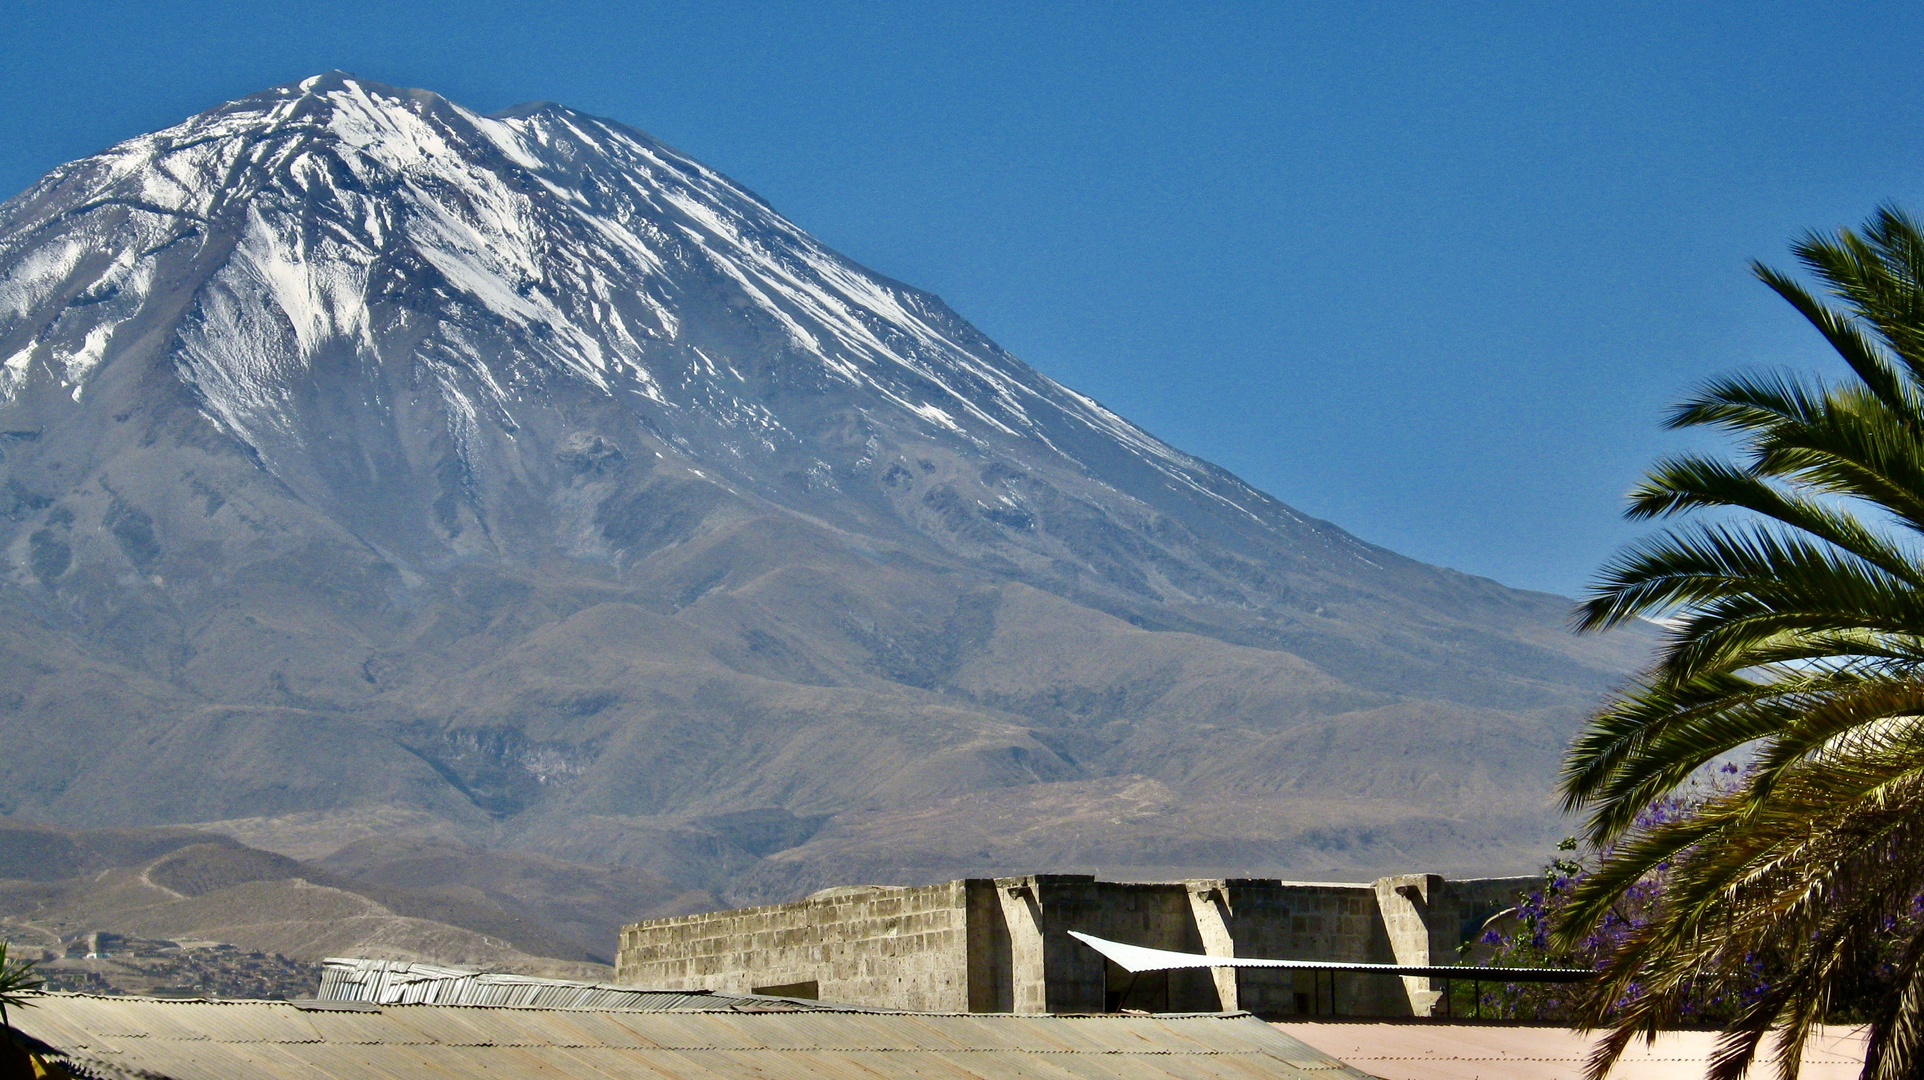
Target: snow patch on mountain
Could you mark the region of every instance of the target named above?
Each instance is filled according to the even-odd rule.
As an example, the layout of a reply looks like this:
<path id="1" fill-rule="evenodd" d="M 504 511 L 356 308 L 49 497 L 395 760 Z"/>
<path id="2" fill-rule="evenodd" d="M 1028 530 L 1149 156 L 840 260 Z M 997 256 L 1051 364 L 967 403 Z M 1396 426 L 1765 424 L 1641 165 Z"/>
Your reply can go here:
<path id="1" fill-rule="evenodd" d="M 463 369 L 486 401 L 470 401 L 439 380 L 451 409 L 465 416 L 496 412 L 553 377 L 578 380 L 604 394 L 631 393 L 671 408 L 697 408 L 762 440 L 783 432 L 770 411 L 744 395 L 742 373 L 701 352 L 678 309 L 689 273 L 723 281 L 825 378 L 874 394 L 934 429 L 971 440 L 1031 440 L 1074 459 L 1047 433 L 1064 422 L 1099 433 L 1177 484 L 1252 517 L 1270 501 L 977 339 L 957 339 L 966 325 L 931 315 L 928 300 L 844 260 L 722 175 L 624 126 L 545 104 L 486 118 L 425 92 L 392 90 L 335 73 L 244 99 L 62 168 L 0 211 L 0 341 L 61 291 L 109 296 L 92 312 L 64 314 L 0 362 L 0 399 L 13 400 L 43 358 L 48 376 L 79 396 L 113 348 L 113 327 L 146 300 L 160 264 L 182 243 L 222 262 L 199 291 L 178 338 L 177 367 L 215 421 L 262 452 L 270 435 L 298 439 L 285 388 L 330 349 L 372 364 L 434 360 Z M 430 333 L 400 334 L 395 296 L 426 288 L 439 324 Z M 80 208 L 60 222 L 30 221 L 38 196 L 58 187 Z M 458 355 L 489 322 L 512 330 L 506 353 Z M 89 265 L 89 253 L 119 251 L 110 267 Z"/>

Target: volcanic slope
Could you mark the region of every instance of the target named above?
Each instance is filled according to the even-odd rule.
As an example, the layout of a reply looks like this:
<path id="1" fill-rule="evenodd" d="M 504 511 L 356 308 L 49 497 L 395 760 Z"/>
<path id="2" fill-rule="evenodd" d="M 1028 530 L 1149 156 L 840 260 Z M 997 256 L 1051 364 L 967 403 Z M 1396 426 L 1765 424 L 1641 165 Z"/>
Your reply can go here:
<path id="1" fill-rule="evenodd" d="M 714 905 L 708 894 L 677 895 L 670 884 L 639 871 L 575 865 L 520 852 L 491 853 L 448 843 L 362 842 L 320 866 L 246 846 L 226 836 L 180 827 L 86 830 L 0 820 L 0 934 L 19 948 L 61 955 L 74 938 L 97 930 L 142 939 L 218 941 L 312 963 L 333 954 L 470 964 L 535 974 L 606 978 L 617 926 L 645 915 L 671 915 Z"/>
<path id="2" fill-rule="evenodd" d="M 55 170 L 0 208 L 0 738 L 0 811 L 85 827 L 197 823 L 311 859 L 405 819 L 424 837 L 642 868 L 733 899 L 787 895 L 819 884 L 1045 868 L 1120 871 L 1529 867 L 1560 826 L 1548 803 L 1557 755 L 1584 712 L 1641 660 L 1647 638 L 1577 639 L 1564 629 L 1567 601 L 1420 564 L 1296 512 L 1213 465 L 1180 452 L 1004 352 L 935 297 L 853 265 L 720 174 L 627 126 L 541 102 L 484 118 L 430 93 L 330 73 L 239 100 Z"/>

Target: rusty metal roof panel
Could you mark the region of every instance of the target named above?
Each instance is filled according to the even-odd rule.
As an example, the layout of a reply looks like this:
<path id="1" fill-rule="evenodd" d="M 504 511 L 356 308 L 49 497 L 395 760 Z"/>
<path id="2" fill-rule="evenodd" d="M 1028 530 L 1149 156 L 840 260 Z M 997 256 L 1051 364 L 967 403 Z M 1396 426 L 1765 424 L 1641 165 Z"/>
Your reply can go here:
<path id="1" fill-rule="evenodd" d="M 653 1075 L 629 1061 L 619 1052 L 602 1049 L 516 1046 L 502 1047 L 460 1046 L 450 1047 L 435 1055 L 432 1070 L 421 1074 L 423 1078 L 444 1078 L 448 1080 L 466 1080 L 477 1077 L 576 1077 L 609 1080 L 619 1077 L 647 1077 Z"/>
<path id="2" fill-rule="evenodd" d="M 1203 1050 L 1220 1051 L 1247 1044 L 1247 1035 L 1242 1029 L 1247 1024 L 1263 1024 L 1252 1016 L 1230 1024 L 1215 1025 L 1186 1023 L 1180 1020 L 1159 1016 L 1147 1018 L 1149 1023 L 1134 1031 L 1135 1037 L 1154 1040 L 1157 1045 L 1172 1050 Z M 1115 1022 L 1103 1017 L 1095 1022 L 1110 1023 Z"/>
<path id="3" fill-rule="evenodd" d="M 234 1076 L 282 1076 L 300 1068 L 317 1080 L 331 1080 L 338 1075 L 343 1080 L 356 1075 L 377 1076 L 369 1073 L 357 1074 L 338 1069 L 327 1069 L 318 1060 L 330 1053 L 330 1048 L 320 1044 L 298 1044 L 287 1046 L 268 1043 L 226 1044 L 222 1062 Z M 202 1056 L 203 1068 L 212 1063 L 207 1057 Z M 351 1051 L 362 1048 L 346 1046 L 340 1049 Z"/>
<path id="4" fill-rule="evenodd" d="M 531 1055 L 527 1060 L 539 1060 L 543 1068 L 570 1077 L 590 1077 L 600 1080 L 605 1077 L 611 1080 L 641 1080 L 647 1078 L 676 1076 L 663 1068 L 663 1063 L 651 1056 L 644 1057 L 625 1050 L 600 1047 L 569 1047 L 535 1051 L 515 1051 Z M 487 1071 L 477 1070 L 477 1075 L 487 1075 Z M 527 1075 L 543 1075 L 530 1071 Z"/>
<path id="5" fill-rule="evenodd" d="M 403 1045 L 412 1043 L 431 1044 L 432 1040 L 418 1030 L 397 1024 L 382 1013 L 302 1011 L 300 1017 L 330 1045 L 374 1044 Z"/>
<path id="6" fill-rule="evenodd" d="M 417 1033 L 423 1042 L 448 1046 L 547 1047 L 599 1045 L 582 1025 L 568 1026 L 566 1020 L 580 1016 L 615 1015 L 500 1007 L 406 1005 L 385 1007 L 382 1014 L 392 1023 Z"/>
<path id="7" fill-rule="evenodd" d="M 1182 1057 L 1166 1055 L 1142 1056 L 1070 1054 L 1056 1054 L 1043 1057 L 1044 1066 L 1055 1070 L 1055 1075 L 1071 1080 L 1145 1080 L 1151 1077 L 1162 1080 L 1174 1077 L 1184 1080 L 1219 1080 L 1225 1075 L 1221 1070 L 1221 1059 L 1213 1057 L 1194 1062 Z"/>
<path id="8" fill-rule="evenodd" d="M 658 1046 L 666 1048 L 685 1047 L 710 1048 L 720 1044 L 731 1048 L 758 1045 L 737 1022 L 754 1023 L 778 1014 L 765 1014 L 609 1013 L 611 1019 Z"/>
<path id="9" fill-rule="evenodd" d="M 179 1076 L 177 1080 L 231 1080 L 290 1077 L 303 1074 L 292 1071 L 297 1068 L 307 1070 L 305 1075 L 332 1080 L 426 1080 L 459 1075 L 452 1068 L 456 1061 L 447 1047 L 413 1045 L 326 1044 L 318 1047 L 302 1048 L 292 1066 L 280 1065 L 263 1055 L 252 1063 L 254 1071 L 228 1076 Z"/>
<path id="10" fill-rule="evenodd" d="M 995 1023 L 1002 1018 L 998 1015 L 981 1018 L 989 1022 L 973 1024 L 966 1030 L 943 1029 L 949 1043 L 960 1043 L 962 1047 L 981 1051 L 1004 1050 L 1037 1050 L 1052 1048 L 1047 1040 L 1040 1041 L 1025 1036 L 1025 1032 L 1033 1034 L 1033 1030 L 1019 1024 Z M 952 1045 L 942 1049 L 955 1049 Z"/>
<path id="11" fill-rule="evenodd" d="M 208 1040 L 156 1039 L 147 1040 L 135 1051 L 119 1055 L 100 1055 L 120 1067 L 158 1076 L 223 1078 L 256 1075 L 246 1052 L 247 1044 L 220 1043 Z"/>
<path id="12" fill-rule="evenodd" d="M 588 1027 L 572 1022 L 578 1018 L 595 1015 L 571 1011 L 551 1011 L 531 1009 L 498 1009 L 476 1018 L 476 1026 L 496 1039 L 493 1045 L 512 1045 L 562 1047 L 598 1047 L 604 1044 Z"/>
<path id="13" fill-rule="evenodd" d="M 936 1051 L 965 1050 L 977 1048 L 1022 1049 L 1033 1051 L 1064 1052 L 1081 1041 L 1066 1035 L 1059 1024 L 1038 1027 L 1025 1022 L 1033 1018 L 1013 1015 L 961 1016 L 942 1015 L 917 1017 L 882 1017 L 896 1037 L 918 1036 L 918 1046 Z"/>
<path id="14" fill-rule="evenodd" d="M 612 1024 L 597 1026 L 583 1022 L 595 1018 L 595 1014 L 576 1010 L 560 1011 L 556 1010 L 540 1011 L 530 1010 L 514 1010 L 518 1015 L 517 1021 L 532 1035 L 537 1036 L 543 1045 L 554 1047 L 603 1047 L 606 1034 L 623 1030 Z M 622 1045 L 632 1045 L 631 1037 Z"/>
<path id="15" fill-rule="evenodd" d="M 1067 1052 L 1097 1053 L 1125 1048 L 1138 1053 L 1167 1053 L 1173 1048 L 1185 1050 L 1202 1049 L 1199 1044 L 1176 1036 L 1150 1017 L 1090 1017 L 1065 1018 L 1060 1026 L 1051 1028 L 1049 1034 L 1050 1043 Z"/>
<path id="16" fill-rule="evenodd" d="M 962 1050 L 983 1047 L 1015 1049 L 1020 1043 L 1001 1039 L 997 1029 L 1010 1026 L 982 1022 L 982 1018 L 966 1015 L 905 1015 L 848 1017 L 850 1033 L 873 1032 L 877 1041 L 889 1040 L 889 1044 L 939 1051 Z M 847 1039 L 841 1045 L 859 1044 L 853 1039 Z"/>
<path id="17" fill-rule="evenodd" d="M 169 1024 L 182 1033 L 181 1038 L 229 1043 L 273 1043 L 318 1042 L 323 1039 L 304 1013 L 286 1008 L 263 1010 L 241 1002 L 170 1002 L 155 1000 L 135 1004 L 143 1024 L 150 1025 L 150 1038 L 176 1037 L 169 1032 Z"/>
<path id="18" fill-rule="evenodd" d="M 1086 1036 L 1078 1033 L 1069 1018 L 1057 1018 L 1059 1023 L 1037 1026 L 1027 1024 L 1033 1017 L 999 1014 L 961 1018 L 969 1025 L 962 1037 L 972 1043 L 988 1038 L 1012 1040 L 1033 1050 L 1060 1053 L 1087 1051 L 1093 1045 Z M 1075 1018 L 1073 1024 L 1080 1024 L 1083 1018 Z"/>
<path id="19" fill-rule="evenodd" d="M 193 1037 L 182 1025 L 185 1018 L 184 1010 L 168 1014 L 154 1013 L 143 1007 L 146 1003 L 129 999 L 104 998 L 81 995 L 50 995 L 34 997 L 34 1007 L 19 1014 L 22 1018 L 59 1017 L 96 1035 L 106 1037 L 144 1038 L 158 1035 L 172 1038 Z"/>
<path id="20" fill-rule="evenodd" d="M 847 1029 L 851 1017 L 836 1013 L 828 1025 L 793 1023 L 797 1018 L 816 1014 L 758 1014 L 760 1015 L 696 1016 L 692 1028 L 700 1038 L 699 1028 L 709 1026 L 726 1033 L 721 1039 L 711 1035 L 705 1036 L 712 1044 L 726 1041 L 728 1048 L 789 1051 L 822 1049 L 830 1031 L 840 1032 Z M 828 1045 L 839 1044 L 841 1039 L 828 1037 Z"/>
<path id="21" fill-rule="evenodd" d="M 234 1003 L 132 998 L 102 998 L 79 995 L 45 995 L 37 998 L 35 1011 L 48 1010 L 49 1022 L 80 1027 L 95 1037 L 123 1044 L 128 1040 L 217 1041 L 228 1043 L 263 1041 L 319 1041 L 319 1034 L 306 1026 L 298 1015 L 275 1017 L 251 1007 L 260 1003 Z"/>
<path id="22" fill-rule="evenodd" d="M 1107 1019 L 1098 1017 L 1064 1018 L 1060 1025 L 1051 1025 L 1043 1036 L 1051 1046 L 1070 1053 L 1100 1053 L 1113 1050 Z M 1167 1034 L 1152 1020 L 1137 1029 L 1138 1036 L 1130 1039 L 1136 1052 L 1168 1053 Z M 1116 1018 L 1122 1024 L 1127 1025 L 1139 1018 Z"/>
<path id="23" fill-rule="evenodd" d="M 833 1075 L 822 1071 L 816 1055 L 780 1052 L 683 1048 L 649 1053 L 645 1058 L 662 1074 L 690 1080 L 733 1080 L 744 1077 L 753 1077 L 757 1080 L 815 1080 Z M 884 1080 L 895 1073 L 880 1074 L 870 1070 L 843 1072 L 840 1076 L 874 1080 Z"/>
<path id="24" fill-rule="evenodd" d="M 804 1077 L 808 1075 L 805 1064 L 798 1062 L 775 1062 L 756 1071 L 743 1071 L 710 1050 L 655 1050 L 636 1056 L 649 1071 L 638 1075 L 671 1077 L 675 1080 L 736 1080 L 741 1077 L 754 1077 L 758 1080 L 785 1080 L 789 1077 Z M 855 1073 L 863 1080 L 882 1080 L 870 1074 Z"/>
<path id="25" fill-rule="evenodd" d="M 842 1049 L 782 1057 L 783 1061 L 795 1060 L 784 1072 L 784 1080 L 839 1080 L 846 1077 L 861 1077 L 870 1080 L 907 1076 L 922 1080 L 980 1080 L 983 1076 L 1008 1076 L 1006 1069 L 984 1070 L 963 1062 L 925 1051 L 867 1051 Z M 743 1071 L 756 1065 L 758 1056 L 748 1052 L 709 1052 L 718 1061 L 726 1062 L 735 1076 L 746 1075 Z M 1042 1071 L 1033 1068 L 1021 1074 L 1027 1076 L 1061 1076 L 1052 1070 Z M 991 1065 L 996 1063 L 985 1061 L 976 1064 Z"/>
<path id="26" fill-rule="evenodd" d="M 623 1050 L 653 1047 L 654 1043 L 642 1037 L 634 1030 L 619 1023 L 617 1015 L 580 1011 L 570 1011 L 555 1018 L 555 1023 L 565 1023 L 571 1033 L 578 1033 L 583 1042 L 569 1045 L 590 1045 Z"/>
<path id="27" fill-rule="evenodd" d="M 806 1053 L 741 1050 L 700 1050 L 680 1052 L 679 1058 L 715 1078 L 766 1077 L 770 1080 L 843 1080 L 848 1077 L 866 1080 L 891 1080 L 896 1077 L 914 1077 L 918 1080 L 980 1080 L 995 1073 L 961 1073 L 936 1069 L 926 1055 L 896 1052 L 815 1051 Z"/>

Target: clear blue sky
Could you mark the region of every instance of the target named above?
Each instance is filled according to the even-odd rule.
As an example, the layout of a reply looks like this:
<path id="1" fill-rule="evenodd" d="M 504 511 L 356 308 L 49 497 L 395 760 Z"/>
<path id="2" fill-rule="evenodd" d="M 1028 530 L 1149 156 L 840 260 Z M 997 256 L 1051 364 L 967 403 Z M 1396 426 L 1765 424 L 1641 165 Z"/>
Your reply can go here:
<path id="1" fill-rule="evenodd" d="M 1744 270 L 1752 256 L 1780 262 L 1793 234 L 1858 222 L 1883 199 L 1924 209 L 1924 10 L 1914 5 L 1426 5 L 683 3 L 35 3 L 0 9 L 0 188 L 14 193 L 51 166 L 245 93 L 336 67 L 379 81 L 432 89 L 483 112 L 544 98 L 633 123 L 735 177 L 831 245 L 881 272 L 934 291 L 1013 352 L 1184 448 L 1219 462 L 1288 502 L 1401 552 L 1518 585 L 1574 593 L 1631 528 L 1618 520 L 1622 494 L 1653 455 L 1681 444 L 1657 426 L 1661 407 L 1708 373 L 1753 364 L 1824 365 L 1820 347 Z"/>

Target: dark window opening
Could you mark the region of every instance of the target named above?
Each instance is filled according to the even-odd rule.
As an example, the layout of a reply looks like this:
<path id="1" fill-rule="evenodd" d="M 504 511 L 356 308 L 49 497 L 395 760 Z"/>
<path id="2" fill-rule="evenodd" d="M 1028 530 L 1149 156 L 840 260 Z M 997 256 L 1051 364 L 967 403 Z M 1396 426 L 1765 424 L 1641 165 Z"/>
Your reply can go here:
<path id="1" fill-rule="evenodd" d="M 752 994 L 813 1000 L 819 1000 L 819 985 L 816 979 L 794 983 L 752 987 Z"/>
<path id="2" fill-rule="evenodd" d="M 1135 1011 L 1155 1013 L 1171 1011 L 1169 971 L 1160 971 L 1135 974 L 1125 972 L 1111 962 L 1108 966 L 1104 996 L 1105 1012 Z"/>

